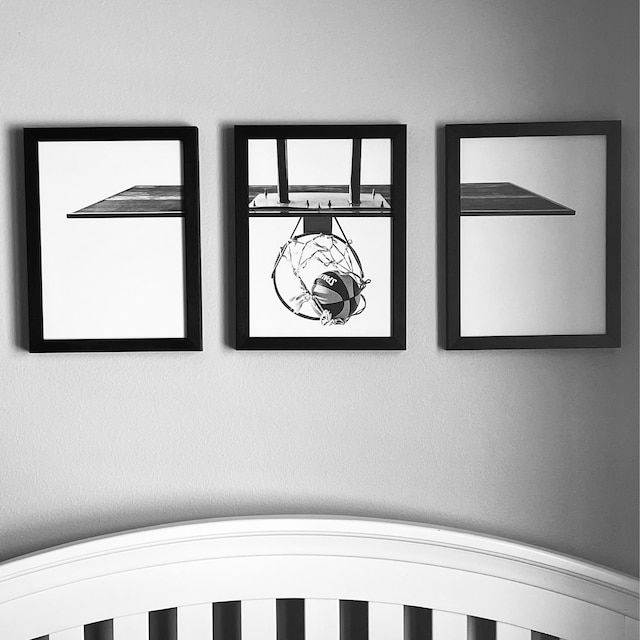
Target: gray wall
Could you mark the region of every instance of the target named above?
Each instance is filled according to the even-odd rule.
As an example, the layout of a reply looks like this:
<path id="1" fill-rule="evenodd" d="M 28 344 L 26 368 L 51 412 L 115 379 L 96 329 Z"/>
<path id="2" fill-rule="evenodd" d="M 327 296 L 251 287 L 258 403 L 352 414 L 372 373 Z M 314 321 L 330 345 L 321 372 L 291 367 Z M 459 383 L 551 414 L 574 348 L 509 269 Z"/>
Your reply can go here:
<path id="1" fill-rule="evenodd" d="M 466 528 L 541 545 L 630 572 L 637 572 L 638 522 L 638 6 L 636 0 L 420 0 L 359 2 L 355 0 L 205 1 L 3 1 L 0 11 L 0 117 L 5 139 L 0 152 L 0 422 L 0 556 L 4 558 L 85 536 L 180 519 L 263 513 L 331 513 L 400 518 Z M 624 120 L 623 267 L 623 349 L 446 353 L 437 347 L 436 227 L 437 127 L 446 122 L 585 119 Z M 226 127 L 237 122 L 380 122 L 408 124 L 408 350 L 403 353 L 240 353 L 225 345 L 227 258 L 230 173 Z M 186 123 L 200 127 L 205 353 L 30 355 L 24 349 L 24 239 L 19 128 L 26 125 Z"/>

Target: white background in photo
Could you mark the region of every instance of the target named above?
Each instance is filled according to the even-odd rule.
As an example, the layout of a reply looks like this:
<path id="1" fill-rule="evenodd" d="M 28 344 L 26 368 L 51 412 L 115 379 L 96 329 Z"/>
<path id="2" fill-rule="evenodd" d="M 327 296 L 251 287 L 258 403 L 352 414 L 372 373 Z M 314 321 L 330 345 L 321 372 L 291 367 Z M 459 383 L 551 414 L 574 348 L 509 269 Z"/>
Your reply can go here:
<path id="1" fill-rule="evenodd" d="M 287 139 L 288 177 L 289 185 L 349 185 L 351 172 L 352 139 Z M 390 140 L 383 138 L 378 139 L 366 138 L 362 140 L 361 155 L 361 184 L 391 184 L 391 149 Z M 275 139 L 253 139 L 248 141 L 249 169 L 249 185 L 277 185 L 277 156 Z"/>
<path id="2" fill-rule="evenodd" d="M 365 278 L 371 279 L 371 283 L 363 291 L 368 306 L 360 315 L 353 317 L 344 325 L 322 326 L 320 322 L 301 318 L 286 308 L 277 297 L 271 276 L 280 249 L 289 238 L 297 222 L 298 217 L 290 216 L 286 219 L 257 217 L 249 219 L 249 321 L 251 337 L 329 337 L 390 336 L 391 310 L 390 217 L 356 219 L 352 217 L 338 218 L 348 240 L 353 240 L 352 246 L 361 260 Z M 333 232 L 340 236 L 334 221 Z M 296 233 L 301 233 L 302 222 Z"/>
<path id="3" fill-rule="evenodd" d="M 545 136 L 541 137 L 469 138 L 460 141 L 460 182 L 510 182 L 576 210 L 575 216 L 461 216 L 460 275 L 461 336 L 577 334 L 605 333 L 605 292 L 606 142 L 604 136 Z"/>
<path id="4" fill-rule="evenodd" d="M 68 219 L 66 215 L 136 185 L 182 185 L 181 146 L 180 141 L 71 141 L 67 142 L 39 142 L 40 181 L 43 314 L 43 338 L 50 339 L 180 338 L 185 336 L 183 218 L 83 219 Z"/>

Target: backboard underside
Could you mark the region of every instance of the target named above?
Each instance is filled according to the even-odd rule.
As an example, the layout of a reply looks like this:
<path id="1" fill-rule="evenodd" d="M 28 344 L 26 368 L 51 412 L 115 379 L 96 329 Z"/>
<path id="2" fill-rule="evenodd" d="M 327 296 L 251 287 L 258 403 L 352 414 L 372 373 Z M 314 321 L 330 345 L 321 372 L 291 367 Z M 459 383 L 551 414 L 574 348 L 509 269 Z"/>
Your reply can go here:
<path id="1" fill-rule="evenodd" d="M 522 187 L 508 182 L 493 183 L 460 183 L 460 216 L 479 216 L 568 215 L 575 215 L 575 210 Z"/>
<path id="2" fill-rule="evenodd" d="M 184 217 L 181 185 L 136 185 L 76 211 L 67 214 L 67 218 L 100 218 L 155 217 Z"/>

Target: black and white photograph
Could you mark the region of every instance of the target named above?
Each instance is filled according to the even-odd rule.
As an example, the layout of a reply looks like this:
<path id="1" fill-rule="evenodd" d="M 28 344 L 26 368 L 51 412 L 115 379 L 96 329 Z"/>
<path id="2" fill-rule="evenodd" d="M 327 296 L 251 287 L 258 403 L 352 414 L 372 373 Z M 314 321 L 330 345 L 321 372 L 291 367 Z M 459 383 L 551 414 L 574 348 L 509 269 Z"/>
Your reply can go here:
<path id="1" fill-rule="evenodd" d="M 400 124 L 380 126 L 236 127 L 237 254 L 241 276 L 238 280 L 239 345 L 275 345 L 320 345 L 337 349 L 349 344 L 363 348 L 402 348 L 403 320 L 402 316 L 404 199 L 402 154 L 404 129 Z"/>
<path id="2" fill-rule="evenodd" d="M 31 350 L 198 349 L 200 344 L 199 239 L 197 180 L 197 131 L 194 127 L 113 129 L 108 127 L 93 129 L 25 129 L 30 264 Z"/>
<path id="3" fill-rule="evenodd" d="M 585 122 L 581 123 L 539 123 L 516 125 L 447 125 L 447 148 L 448 310 L 449 348 L 480 348 L 500 345 L 543 346 L 616 346 L 619 341 L 619 214 L 620 169 L 619 122 Z"/>
<path id="4" fill-rule="evenodd" d="M 230 2 L 134 0 L 0 0 L 0 437 L 0 640 L 640 640 L 640 90 L 640 0 L 234 0 Z"/>

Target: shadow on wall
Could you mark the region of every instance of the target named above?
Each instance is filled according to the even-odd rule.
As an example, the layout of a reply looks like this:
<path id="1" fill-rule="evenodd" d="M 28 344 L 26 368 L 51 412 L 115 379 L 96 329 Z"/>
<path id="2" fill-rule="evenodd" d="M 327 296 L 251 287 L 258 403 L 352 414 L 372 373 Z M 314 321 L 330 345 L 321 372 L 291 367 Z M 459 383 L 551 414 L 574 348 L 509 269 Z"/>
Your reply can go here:
<path id="1" fill-rule="evenodd" d="M 234 167 L 234 126 L 229 124 L 222 124 L 219 129 L 219 135 L 221 152 L 220 173 L 220 183 L 222 187 L 221 202 L 222 210 L 221 215 L 222 225 L 223 253 L 222 257 L 223 267 L 223 282 L 222 299 L 224 319 L 223 330 L 223 338 L 226 345 L 231 348 L 235 348 L 236 341 L 235 336 L 236 312 L 235 289 L 236 284 L 235 275 L 235 220 L 234 199 L 235 194 Z"/>
<path id="2" fill-rule="evenodd" d="M 436 214 L 436 282 L 437 290 L 436 301 L 437 307 L 436 311 L 437 323 L 437 343 L 440 349 L 444 349 L 446 344 L 446 211 L 446 182 L 445 159 L 445 131 L 443 123 L 436 123 L 435 152 Z"/>
<path id="3" fill-rule="evenodd" d="M 433 513 L 386 504 L 363 503 L 355 504 L 347 497 L 340 495 L 329 495 L 325 498 L 291 500 L 291 494 L 276 495 L 271 498 L 256 498 L 255 494 L 251 493 L 233 497 L 233 503 L 227 503 L 184 499 L 173 503 L 168 500 L 162 504 L 132 504 L 128 506 L 118 503 L 111 505 L 97 505 L 93 513 L 82 511 L 47 513 L 41 514 L 41 520 L 33 521 L 21 528 L 13 527 L 10 536 L 4 534 L 0 548 L 0 563 L 25 555 L 40 552 L 49 548 L 71 544 L 84 539 L 107 536 L 131 530 L 192 521 L 221 518 L 246 518 L 264 516 L 310 515 L 314 516 L 370 518 L 404 522 L 425 523 L 437 527 L 439 522 L 446 522 L 446 527 L 463 530 L 470 525 L 464 518 L 452 519 L 448 513 Z M 522 535 L 515 531 L 503 531 L 501 535 L 520 542 L 550 548 L 547 539 L 535 539 L 523 540 Z M 474 523 L 473 532 L 486 535 L 496 535 L 494 530 Z"/>
<path id="4" fill-rule="evenodd" d="M 9 175 L 10 192 L 12 251 L 11 261 L 14 275 L 11 279 L 13 284 L 14 342 L 17 348 L 28 350 L 28 298 L 27 275 L 26 225 L 25 204 L 24 163 L 23 132 L 22 127 L 10 127 L 9 132 Z"/>

